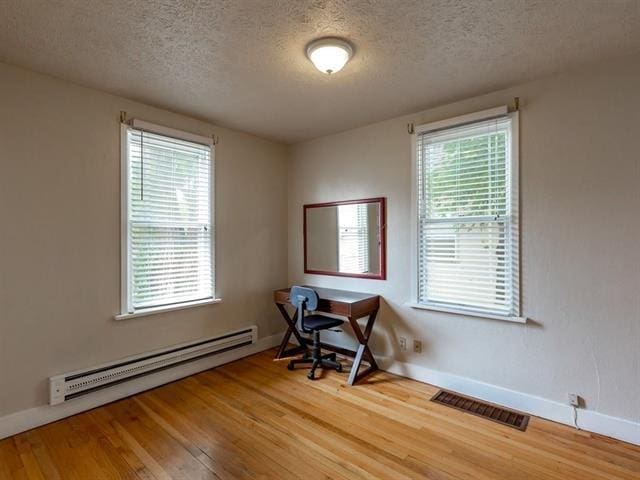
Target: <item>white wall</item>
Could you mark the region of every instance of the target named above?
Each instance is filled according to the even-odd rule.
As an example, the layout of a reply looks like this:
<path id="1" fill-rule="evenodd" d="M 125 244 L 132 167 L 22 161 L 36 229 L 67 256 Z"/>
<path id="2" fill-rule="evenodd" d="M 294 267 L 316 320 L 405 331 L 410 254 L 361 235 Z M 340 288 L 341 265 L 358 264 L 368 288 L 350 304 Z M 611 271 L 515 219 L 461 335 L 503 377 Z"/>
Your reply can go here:
<path id="1" fill-rule="evenodd" d="M 289 283 L 303 283 L 382 294 L 384 302 L 373 338 L 375 353 L 438 371 L 565 403 L 568 391 L 582 395 L 589 410 L 636 422 L 640 421 L 640 219 L 640 57 L 636 56 L 526 84 L 521 86 L 296 145 L 290 148 L 289 173 Z M 522 280 L 522 306 L 529 323 L 525 325 L 413 309 L 405 304 L 410 300 L 411 141 L 405 126 L 411 121 L 417 125 L 512 102 L 513 96 L 520 96 Z M 388 198 L 388 279 L 384 281 L 340 278 L 302 274 L 302 204 L 378 196 Z M 423 354 L 401 353 L 397 347 L 399 336 L 424 340 Z"/>
<path id="2" fill-rule="evenodd" d="M 272 301 L 272 290 L 286 285 L 286 148 L 271 142 L 3 64 L 0 64 L 0 351 L 0 416 L 47 403 L 49 376 L 114 360 L 126 356 L 257 323 L 260 338 L 282 331 L 284 326 Z M 216 224 L 217 288 L 221 304 L 116 322 L 113 317 L 120 309 L 120 128 L 118 120 L 121 109 L 133 117 L 205 135 L 215 132 L 222 139 L 216 149 Z"/>

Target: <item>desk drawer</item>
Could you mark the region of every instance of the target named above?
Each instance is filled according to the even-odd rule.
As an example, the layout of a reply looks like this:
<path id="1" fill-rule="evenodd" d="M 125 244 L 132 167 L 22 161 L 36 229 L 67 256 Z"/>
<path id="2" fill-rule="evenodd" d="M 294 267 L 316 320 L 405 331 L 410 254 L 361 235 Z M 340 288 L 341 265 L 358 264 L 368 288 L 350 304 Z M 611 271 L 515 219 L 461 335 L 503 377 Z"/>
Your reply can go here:
<path id="1" fill-rule="evenodd" d="M 350 315 L 350 305 L 346 303 L 323 299 L 320 299 L 319 304 L 318 311 L 339 315 L 348 316 Z"/>
<path id="2" fill-rule="evenodd" d="M 348 316 L 351 314 L 351 304 L 344 302 L 336 301 L 320 298 L 317 311 L 339 315 Z M 274 291 L 274 300 L 276 304 L 289 305 L 289 289 L 283 289 Z"/>
<path id="3" fill-rule="evenodd" d="M 274 299 L 275 303 L 284 304 L 289 304 L 289 291 L 287 290 L 278 290 L 274 291 Z"/>

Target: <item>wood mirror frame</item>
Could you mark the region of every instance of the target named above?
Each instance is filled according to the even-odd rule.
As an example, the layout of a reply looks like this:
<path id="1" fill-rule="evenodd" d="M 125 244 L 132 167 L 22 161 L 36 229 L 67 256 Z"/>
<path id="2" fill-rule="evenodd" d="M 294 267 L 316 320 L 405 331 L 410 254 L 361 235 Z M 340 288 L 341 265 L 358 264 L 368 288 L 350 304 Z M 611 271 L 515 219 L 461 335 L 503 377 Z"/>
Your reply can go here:
<path id="1" fill-rule="evenodd" d="M 303 204 L 303 225 L 304 271 L 305 274 L 313 274 L 370 279 L 386 280 L 386 197 L 371 198 L 311 204 Z M 378 252 L 380 264 L 380 269 L 378 273 L 351 273 L 335 271 L 318 270 L 309 268 L 308 261 L 307 217 L 307 213 L 309 209 L 344 205 L 363 204 L 372 204 L 374 203 L 379 205 L 379 222 L 378 237 L 379 239 Z"/>

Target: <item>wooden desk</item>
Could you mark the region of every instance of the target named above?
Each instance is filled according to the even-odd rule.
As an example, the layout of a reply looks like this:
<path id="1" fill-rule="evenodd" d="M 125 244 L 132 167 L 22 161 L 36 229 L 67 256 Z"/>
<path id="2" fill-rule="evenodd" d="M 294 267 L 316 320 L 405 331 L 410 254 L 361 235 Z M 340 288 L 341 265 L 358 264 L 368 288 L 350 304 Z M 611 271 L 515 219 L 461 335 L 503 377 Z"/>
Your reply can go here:
<path id="1" fill-rule="evenodd" d="M 324 349 L 353 357 L 354 361 L 348 380 L 350 386 L 379 368 L 368 345 L 371 334 L 379 308 L 380 299 L 378 295 L 315 287 L 311 287 L 318 293 L 319 303 L 317 311 L 334 314 L 346 317 L 359 343 L 358 349 L 355 351 L 324 343 L 321 344 Z M 289 296 L 290 288 L 274 290 L 274 300 L 288 327 L 275 358 L 283 358 L 308 351 L 307 345 L 312 343 L 311 339 L 303 338 L 296 325 L 297 311 L 291 317 L 284 305 L 290 305 Z M 300 346 L 287 349 L 292 333 L 295 337 Z M 363 332 L 356 320 L 365 317 L 369 317 Z M 369 363 L 369 367 L 359 373 L 363 359 Z"/>

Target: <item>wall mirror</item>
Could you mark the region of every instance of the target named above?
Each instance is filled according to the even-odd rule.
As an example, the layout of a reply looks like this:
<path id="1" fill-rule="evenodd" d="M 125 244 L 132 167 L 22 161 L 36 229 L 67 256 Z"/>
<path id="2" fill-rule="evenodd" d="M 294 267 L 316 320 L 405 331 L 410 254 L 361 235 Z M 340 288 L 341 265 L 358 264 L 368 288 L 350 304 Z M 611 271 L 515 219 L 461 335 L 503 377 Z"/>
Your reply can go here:
<path id="1" fill-rule="evenodd" d="M 304 205 L 304 263 L 305 273 L 377 279 L 386 279 L 386 217 L 385 198 L 366 199 Z"/>

